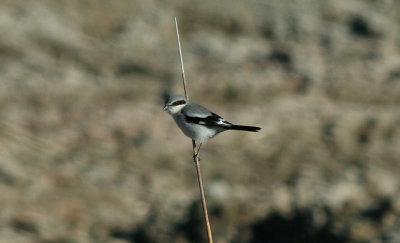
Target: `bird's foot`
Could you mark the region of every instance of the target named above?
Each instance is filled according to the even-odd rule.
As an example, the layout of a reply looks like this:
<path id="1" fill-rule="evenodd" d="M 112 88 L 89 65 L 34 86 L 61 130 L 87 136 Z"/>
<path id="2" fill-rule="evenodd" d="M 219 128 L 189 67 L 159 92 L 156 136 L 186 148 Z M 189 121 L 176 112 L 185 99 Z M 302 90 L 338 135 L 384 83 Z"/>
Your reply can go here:
<path id="1" fill-rule="evenodd" d="M 197 158 L 200 162 L 200 158 L 199 153 L 198 153 L 194 155 L 193 158 L 193 159 L 195 163 Z"/>

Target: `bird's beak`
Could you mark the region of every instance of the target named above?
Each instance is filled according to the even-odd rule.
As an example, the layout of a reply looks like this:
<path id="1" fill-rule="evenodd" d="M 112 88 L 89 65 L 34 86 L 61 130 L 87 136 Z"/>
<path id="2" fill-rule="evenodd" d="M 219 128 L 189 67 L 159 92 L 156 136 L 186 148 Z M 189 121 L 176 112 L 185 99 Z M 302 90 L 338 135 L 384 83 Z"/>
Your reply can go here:
<path id="1" fill-rule="evenodd" d="M 165 112 L 168 108 L 168 105 L 165 105 L 163 109 Z"/>

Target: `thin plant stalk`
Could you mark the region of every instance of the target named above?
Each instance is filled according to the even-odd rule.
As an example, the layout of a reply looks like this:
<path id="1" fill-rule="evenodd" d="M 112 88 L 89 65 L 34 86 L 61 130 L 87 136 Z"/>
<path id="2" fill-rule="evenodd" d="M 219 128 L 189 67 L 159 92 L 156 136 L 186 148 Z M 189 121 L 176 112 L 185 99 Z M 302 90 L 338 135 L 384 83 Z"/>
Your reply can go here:
<path id="1" fill-rule="evenodd" d="M 211 229 L 209 220 L 207 207 L 206 202 L 204 189 L 202 181 L 201 173 L 200 168 L 199 158 L 197 155 L 194 160 L 196 168 L 197 176 L 201 197 L 203 212 L 205 220 L 207 235 L 209 243 L 213 243 L 213 241 Z M 178 46 L 180 61 L 182 74 L 182 78 L 185 97 L 189 100 L 189 97 L 186 86 L 186 81 L 184 68 L 181 47 L 179 35 L 178 26 L 176 16 L 175 19 L 175 23 L 176 31 Z M 195 156 L 197 153 L 197 149 L 195 141 L 192 139 L 193 152 Z"/>

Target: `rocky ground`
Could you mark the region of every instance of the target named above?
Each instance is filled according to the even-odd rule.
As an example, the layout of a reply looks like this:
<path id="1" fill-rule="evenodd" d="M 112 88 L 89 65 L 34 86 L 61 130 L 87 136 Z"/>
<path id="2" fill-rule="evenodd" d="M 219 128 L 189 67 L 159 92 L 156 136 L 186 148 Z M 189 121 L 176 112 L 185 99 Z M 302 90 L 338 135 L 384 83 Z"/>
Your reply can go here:
<path id="1" fill-rule="evenodd" d="M 4 0 L 0 5 L 0 243 L 48 242 L 205 242 L 205 235 L 189 138 L 182 135 L 167 113 L 162 112 L 162 95 L 168 92 L 182 93 L 173 17 L 178 17 L 190 98 L 205 105 L 231 122 L 263 127 L 259 133 L 225 132 L 203 146 L 201 165 L 215 242 L 400 242 L 400 2 L 395 0 L 370 0 L 176 1 L 121 0 L 117 1 L 65 0 L 56 1 L 44 0 L 14 1 Z"/>

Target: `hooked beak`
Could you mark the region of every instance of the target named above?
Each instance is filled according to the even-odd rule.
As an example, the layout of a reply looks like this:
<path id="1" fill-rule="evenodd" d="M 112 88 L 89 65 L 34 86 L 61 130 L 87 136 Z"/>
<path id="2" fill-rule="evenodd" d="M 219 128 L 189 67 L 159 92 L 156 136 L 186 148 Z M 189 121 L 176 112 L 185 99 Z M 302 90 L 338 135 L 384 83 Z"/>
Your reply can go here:
<path id="1" fill-rule="evenodd" d="M 168 105 L 165 105 L 163 109 L 165 112 L 168 108 Z"/>

